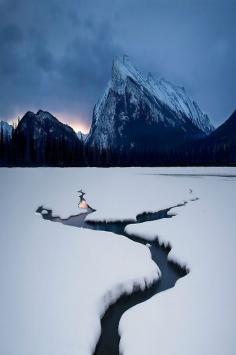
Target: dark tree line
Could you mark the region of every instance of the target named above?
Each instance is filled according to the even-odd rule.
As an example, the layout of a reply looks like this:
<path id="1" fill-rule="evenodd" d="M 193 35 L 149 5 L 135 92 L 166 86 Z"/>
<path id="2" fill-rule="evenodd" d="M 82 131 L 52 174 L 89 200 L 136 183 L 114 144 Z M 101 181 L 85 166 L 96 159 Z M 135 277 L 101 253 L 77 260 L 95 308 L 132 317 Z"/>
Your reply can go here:
<path id="1" fill-rule="evenodd" d="M 220 144 L 216 143 L 199 141 L 197 142 L 188 143 L 177 147 L 166 150 L 156 150 L 148 146 L 141 149 L 122 149 L 114 151 L 110 150 L 100 150 L 95 147 L 89 148 L 85 146 L 85 161 L 87 166 L 98 166 L 105 167 L 120 166 L 124 167 L 133 166 L 179 166 L 232 166 L 236 165 L 236 145 L 229 142 Z"/>
<path id="2" fill-rule="evenodd" d="M 3 127 L 1 124 L 0 133 L 0 163 L 2 166 L 6 166 L 8 163 L 9 159 L 11 159 L 12 149 L 11 139 L 7 138 L 9 137 L 4 136 Z"/>
<path id="3" fill-rule="evenodd" d="M 12 139 L 8 140 L 0 139 L 0 166 L 73 166 L 83 166 L 84 164 L 83 143 L 78 140 L 78 142 L 73 142 L 68 140 L 67 137 L 62 136 L 55 138 L 47 137 L 43 137 L 39 140 L 35 139 L 31 134 L 24 134 L 15 129 L 14 128 L 12 135 Z"/>
<path id="4" fill-rule="evenodd" d="M 12 139 L 4 138 L 3 131 L 1 128 L 0 137 L 0 166 L 74 166 L 96 166 L 100 167 L 123 166 L 191 166 L 212 166 L 223 165 L 227 166 L 236 165 L 236 146 L 235 142 L 230 140 L 222 141 L 207 139 L 203 139 L 186 143 L 180 146 L 164 150 L 154 149 L 147 145 L 138 149 L 132 149 L 122 148 L 114 150 L 101 150 L 96 147 L 88 147 L 78 139 L 78 142 L 74 141 L 69 141 L 67 137 L 63 135 L 54 139 L 48 136 L 35 140 L 33 136 L 29 134 L 24 134 L 13 128 Z"/>

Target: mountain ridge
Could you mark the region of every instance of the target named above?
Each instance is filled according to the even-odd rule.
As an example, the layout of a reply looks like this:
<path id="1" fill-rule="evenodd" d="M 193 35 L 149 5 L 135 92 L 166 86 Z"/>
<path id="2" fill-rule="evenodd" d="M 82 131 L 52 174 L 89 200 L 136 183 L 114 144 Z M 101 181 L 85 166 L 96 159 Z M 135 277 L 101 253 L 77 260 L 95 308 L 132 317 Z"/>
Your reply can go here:
<path id="1" fill-rule="evenodd" d="M 0 149 L 0 166 L 7 166 L 149 166 L 184 165 L 236 165 L 236 111 L 222 124 L 214 130 L 208 116 L 204 114 L 194 100 L 188 97 L 185 89 L 162 78 L 156 79 L 149 73 L 146 77 L 134 66 L 127 56 L 122 59 L 114 59 L 112 67 L 112 74 L 105 91 L 94 108 L 91 128 L 88 135 L 84 135 L 80 132 L 75 132 L 70 126 L 60 122 L 57 118 L 47 111 L 39 110 L 35 113 L 28 110 L 19 122 L 17 127 L 13 127 L 3 121 L 1 122 Z M 8 139 L 3 140 L 4 134 Z"/>
<path id="2" fill-rule="evenodd" d="M 83 151 L 83 147 L 72 154 L 73 160 L 71 160 L 71 148 L 69 145 L 69 156 L 68 154 L 68 145 L 61 145 L 62 141 L 59 141 L 59 145 L 46 140 L 45 143 L 50 145 L 46 150 L 49 148 L 51 157 L 41 155 L 41 160 L 39 160 L 36 153 L 33 148 L 33 141 L 21 136 L 17 128 L 13 129 L 12 140 L 8 139 L 3 142 L 0 138 L 0 165 L 3 166 L 86 166 L 144 166 L 187 165 L 236 165 L 236 110 L 216 130 L 209 135 L 184 144 L 177 149 L 166 154 L 152 154 L 152 152 L 147 150 L 141 158 L 130 156 L 123 152 L 125 159 L 117 160 L 117 157 L 111 156 L 109 161 L 104 161 L 96 150 L 92 151 L 93 157 L 91 160 L 91 152 L 87 150 Z M 51 114 L 41 110 L 40 112 L 47 116 L 55 122 L 59 122 L 64 127 L 65 125 L 59 121 Z M 33 120 L 36 114 L 29 111 L 24 115 L 30 120 L 29 116 L 33 115 Z M 80 148 L 84 143 L 84 139 L 76 137 L 76 142 L 80 141 Z M 26 153 L 26 146 L 31 149 L 29 158 Z M 68 125 L 66 132 L 73 131 Z M 46 117 L 40 117 L 43 122 Z M 29 130 L 25 127 L 28 134 L 30 136 Z M 61 152 L 58 156 L 57 148 Z M 2 126 L 4 125 L 4 120 Z"/>
<path id="3" fill-rule="evenodd" d="M 181 87 L 172 85 L 171 83 L 163 79 L 156 81 L 150 73 L 146 79 L 137 68 L 133 65 L 128 57 L 124 55 L 123 59 L 117 58 L 113 61 L 111 78 L 103 95 L 94 108 L 91 128 L 86 141 L 88 145 L 94 146 L 101 150 L 107 149 L 111 150 L 124 149 L 130 149 L 134 146 L 138 146 L 140 140 L 140 136 L 135 137 L 134 131 L 135 122 L 145 134 L 149 129 L 152 124 L 152 130 L 155 130 L 158 140 L 152 142 L 153 146 L 165 143 L 159 130 L 166 131 L 166 140 L 170 139 L 165 145 L 171 148 L 192 137 L 209 134 L 214 128 L 209 119 L 200 109 L 197 104 L 186 95 L 186 91 Z M 130 142 L 127 141 L 129 136 L 131 137 Z M 128 125 L 130 125 L 130 131 L 128 131 Z M 123 142 L 125 135 L 126 143 Z"/>
<path id="4" fill-rule="evenodd" d="M 61 122 L 53 115 L 46 111 L 38 110 L 38 112 L 36 113 L 29 111 L 23 116 L 15 130 L 13 138 L 13 143 L 16 153 L 16 158 L 23 164 L 46 165 L 50 164 L 55 165 L 77 165 L 79 160 L 83 161 L 83 153 L 82 144 L 79 140 L 74 130 L 69 126 Z"/>

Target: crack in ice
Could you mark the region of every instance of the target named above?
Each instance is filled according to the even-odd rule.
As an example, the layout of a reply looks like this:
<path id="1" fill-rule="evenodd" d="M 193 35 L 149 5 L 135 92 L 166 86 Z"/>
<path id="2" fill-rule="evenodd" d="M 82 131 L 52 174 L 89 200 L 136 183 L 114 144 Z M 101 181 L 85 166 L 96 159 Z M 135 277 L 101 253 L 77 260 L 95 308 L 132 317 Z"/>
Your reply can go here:
<path id="1" fill-rule="evenodd" d="M 129 224 L 139 224 L 145 222 L 158 220 L 164 218 L 171 218 L 176 215 L 169 212 L 174 208 L 181 207 L 187 204 L 187 201 L 157 212 L 144 212 L 137 215 L 135 220 L 104 222 L 100 221 L 86 220 L 87 215 L 96 211 L 88 205 L 84 197 L 85 193 L 79 189 L 79 202 L 78 207 L 86 211 L 79 214 L 68 217 L 70 218 L 63 219 L 58 216 L 53 216 L 52 210 L 41 206 L 35 211 L 41 214 L 44 219 L 62 223 L 66 225 L 107 232 L 112 232 L 116 234 L 125 236 L 135 242 L 143 244 L 149 247 L 153 260 L 161 270 L 161 278 L 153 283 L 152 286 L 142 290 L 135 288 L 130 295 L 123 295 L 113 304 L 107 309 L 101 320 L 101 335 L 95 350 L 94 355 L 119 355 L 119 339 L 118 326 L 121 317 L 125 311 L 134 306 L 149 299 L 154 295 L 158 293 L 171 288 L 175 286 L 176 281 L 187 274 L 190 270 L 176 262 L 168 260 L 168 255 L 171 249 L 170 243 L 164 244 L 160 243 L 157 236 L 155 240 L 147 242 L 148 241 L 135 234 L 128 234 L 125 229 Z M 194 201 L 199 198 L 192 197 L 189 201 Z M 189 192 L 191 196 L 193 192 L 190 188 Z"/>

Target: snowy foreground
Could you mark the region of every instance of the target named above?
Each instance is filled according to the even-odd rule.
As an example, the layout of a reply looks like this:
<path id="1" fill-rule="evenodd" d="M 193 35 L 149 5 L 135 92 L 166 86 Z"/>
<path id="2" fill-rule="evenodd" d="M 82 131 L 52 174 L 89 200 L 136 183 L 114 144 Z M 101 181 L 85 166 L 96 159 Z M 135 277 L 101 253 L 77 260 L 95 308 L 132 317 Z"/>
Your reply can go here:
<path id="1" fill-rule="evenodd" d="M 236 220 L 235 216 L 236 186 L 236 168 L 193 168 L 67 169 L 46 169 L 0 169 L 0 204 L 1 208 L 0 227 L 0 278 L 1 282 L 0 303 L 0 353 L 6 355 L 92 355 L 100 333 L 100 319 L 107 307 L 123 293 L 131 293 L 134 286 L 144 288 L 159 277 L 159 270 L 151 259 L 149 249 L 124 237 L 110 233 L 80 229 L 44 220 L 35 211 L 39 205 L 53 209 L 54 214 L 65 218 L 78 213 L 78 196 L 76 192 L 82 188 L 86 193 L 87 202 L 97 210 L 87 218 L 99 220 L 134 219 L 138 213 L 163 209 L 188 201 L 187 205 L 170 210 L 174 218 L 127 226 L 127 232 L 138 234 L 149 241 L 157 238 L 164 243 L 170 243 L 172 247 L 169 258 L 189 267 L 190 273 L 178 281 L 174 288 L 156 295 L 147 301 L 128 310 L 121 319 L 119 329 L 121 336 L 120 349 L 124 355 L 223 355 L 235 355 L 236 303 L 236 283 L 235 279 L 236 263 Z M 198 176 L 208 174 L 212 176 Z"/>

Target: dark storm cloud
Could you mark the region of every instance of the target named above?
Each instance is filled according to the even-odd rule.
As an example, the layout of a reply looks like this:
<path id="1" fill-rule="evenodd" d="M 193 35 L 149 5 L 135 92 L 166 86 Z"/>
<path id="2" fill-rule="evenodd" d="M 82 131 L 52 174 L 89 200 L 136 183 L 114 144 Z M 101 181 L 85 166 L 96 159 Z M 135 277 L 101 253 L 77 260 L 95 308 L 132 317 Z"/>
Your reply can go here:
<path id="1" fill-rule="evenodd" d="M 110 74 L 112 58 L 123 53 L 129 54 L 144 72 L 152 71 L 155 75 L 162 76 L 185 87 L 216 124 L 223 121 L 235 107 L 236 82 L 235 77 L 235 28 L 234 21 L 236 12 L 234 0 L 177 0 L 121 0 L 117 1 L 101 0 L 93 1 L 63 0 L 0 0 L 0 119 L 8 119 L 23 113 L 28 109 L 35 110 L 42 108 L 57 113 L 62 112 L 65 117 L 72 117 L 89 122 L 94 104 L 102 94 Z"/>
<path id="2" fill-rule="evenodd" d="M 1 4 L 0 27 L 0 45 L 1 49 L 0 64 L 0 119 L 13 118 L 29 109 L 34 110 L 41 108 L 54 112 L 61 113 L 65 117 L 79 117 L 86 122 L 90 120 L 93 107 L 105 86 L 108 79 L 113 56 L 122 53 L 113 40 L 113 32 L 112 23 L 103 18 L 94 18 L 81 3 L 70 0 L 64 7 L 63 2 L 41 1 L 40 7 L 36 1 L 21 1 L 21 8 L 17 2 L 9 1 Z M 35 3 L 35 9 L 31 2 Z"/>

